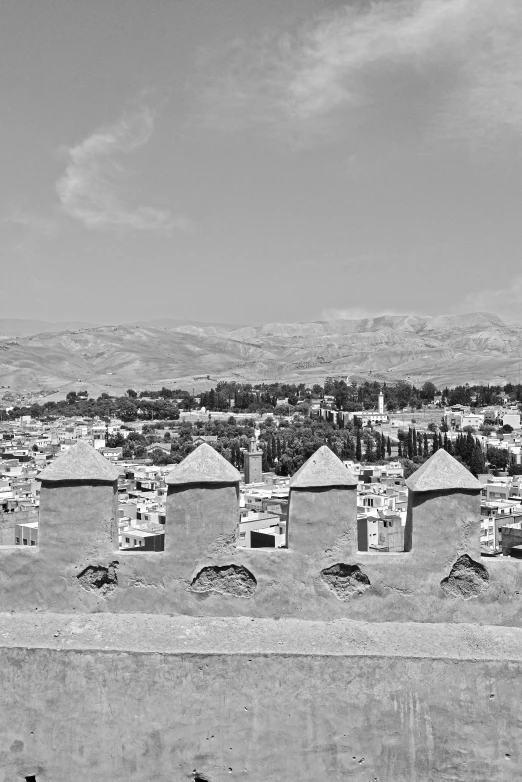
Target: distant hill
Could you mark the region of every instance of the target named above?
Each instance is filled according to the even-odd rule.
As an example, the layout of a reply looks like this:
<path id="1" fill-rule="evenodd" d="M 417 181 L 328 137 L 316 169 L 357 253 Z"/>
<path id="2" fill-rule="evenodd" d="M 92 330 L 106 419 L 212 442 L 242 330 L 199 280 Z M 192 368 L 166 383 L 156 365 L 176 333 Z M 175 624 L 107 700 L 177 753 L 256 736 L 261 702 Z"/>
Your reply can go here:
<path id="1" fill-rule="evenodd" d="M 458 383 L 519 381 L 522 364 L 522 326 L 509 326 L 497 315 L 486 313 L 470 313 L 465 315 L 429 316 L 385 316 L 367 319 L 322 321 L 299 323 L 270 323 L 259 326 L 228 326 L 222 323 L 178 322 L 172 319 L 159 319 L 152 322 L 114 326 L 91 326 L 82 323 L 46 324 L 38 332 L 18 339 L 15 345 L 11 339 L 0 340 L 0 384 L 14 388 L 51 388 L 65 391 L 85 386 L 91 392 L 123 393 L 129 387 L 138 389 L 174 385 L 187 388 L 207 388 L 220 379 L 258 382 L 278 380 L 312 383 L 330 376 L 373 379 L 391 382 L 401 378 L 419 384 L 429 379 L 439 386 Z M 210 382 L 198 379 L 210 375 Z"/>
<path id="2" fill-rule="evenodd" d="M 156 328 L 166 328 L 170 329 L 188 325 L 202 327 L 216 327 L 228 330 L 236 329 L 242 327 L 237 324 L 233 324 L 216 322 L 205 322 L 182 319 L 166 318 L 158 318 L 160 319 L 144 320 L 138 320 L 133 322 L 121 324 L 125 326 L 140 326 Z"/>
<path id="3" fill-rule="evenodd" d="M 89 328 L 95 324 L 78 321 L 52 322 L 38 320 L 9 318 L 0 318 L 0 337 L 28 336 L 33 334 L 65 331 L 70 329 Z"/>

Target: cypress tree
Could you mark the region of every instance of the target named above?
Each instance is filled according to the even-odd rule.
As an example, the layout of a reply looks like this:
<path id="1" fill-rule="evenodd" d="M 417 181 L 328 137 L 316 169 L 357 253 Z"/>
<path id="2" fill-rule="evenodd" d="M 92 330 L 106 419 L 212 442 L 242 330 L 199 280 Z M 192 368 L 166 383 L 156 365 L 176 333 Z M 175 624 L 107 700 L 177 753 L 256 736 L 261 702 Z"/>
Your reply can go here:
<path id="1" fill-rule="evenodd" d="M 439 431 L 438 436 L 438 449 L 442 449 L 444 447 L 443 445 L 443 441 L 441 433 Z"/>
<path id="2" fill-rule="evenodd" d="M 437 433 L 434 433 L 432 445 L 432 454 L 435 454 L 438 449 L 439 449 L 439 445 Z"/>
<path id="3" fill-rule="evenodd" d="M 414 454 L 413 441 L 413 437 L 411 428 L 408 429 L 407 450 L 407 455 L 409 459 L 412 459 Z"/>
<path id="4" fill-rule="evenodd" d="M 360 462 L 362 458 L 361 437 L 361 432 L 360 428 L 358 428 L 356 434 L 356 446 L 355 455 L 356 461 Z"/>
<path id="5" fill-rule="evenodd" d="M 271 438 L 269 438 L 266 443 L 265 456 L 268 467 L 272 467 L 273 463 L 273 455 L 272 451 Z"/>
<path id="6" fill-rule="evenodd" d="M 391 457 L 391 443 L 390 438 L 388 435 L 386 449 L 388 458 L 389 457 Z"/>
<path id="7" fill-rule="evenodd" d="M 469 464 L 469 468 L 472 473 L 476 477 L 480 474 L 485 472 L 485 462 L 483 453 L 480 445 L 477 440 L 473 446 L 473 448 Z"/>
<path id="8" fill-rule="evenodd" d="M 475 444 L 476 444 L 471 432 L 468 432 L 465 443 L 465 454 L 464 458 L 467 464 L 469 465 L 471 461 L 473 455 Z"/>
<path id="9" fill-rule="evenodd" d="M 398 457 L 401 458 L 402 458 L 403 455 L 402 446 L 401 440 L 399 438 L 398 447 Z"/>
<path id="10" fill-rule="evenodd" d="M 418 447 L 417 434 L 415 428 L 413 428 L 412 433 L 412 455 L 417 457 L 418 453 Z"/>
<path id="11" fill-rule="evenodd" d="M 443 448 L 448 452 L 448 439 L 446 431 L 444 434 Z"/>
<path id="12" fill-rule="evenodd" d="M 381 453 L 381 438 L 379 433 L 378 432 L 376 439 L 375 459 L 378 461 L 382 458 Z"/>
<path id="13" fill-rule="evenodd" d="M 428 441 L 426 432 L 425 434 L 424 432 L 423 443 L 423 456 L 426 457 L 429 455 Z"/>
<path id="14" fill-rule="evenodd" d="M 368 436 L 366 443 L 366 450 L 365 459 L 368 463 L 374 461 L 375 456 L 374 458 L 373 441 L 371 437 L 372 436 Z"/>

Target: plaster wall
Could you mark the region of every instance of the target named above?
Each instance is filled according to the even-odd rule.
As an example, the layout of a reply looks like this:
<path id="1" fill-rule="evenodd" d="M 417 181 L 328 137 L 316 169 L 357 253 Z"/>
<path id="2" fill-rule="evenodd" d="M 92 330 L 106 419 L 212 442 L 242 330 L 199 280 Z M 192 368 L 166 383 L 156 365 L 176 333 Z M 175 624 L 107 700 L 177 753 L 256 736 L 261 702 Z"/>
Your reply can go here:
<path id="1" fill-rule="evenodd" d="M 40 494 L 39 546 L 42 552 L 48 552 L 59 561 L 71 562 L 79 551 L 91 551 L 93 556 L 110 555 L 118 546 L 118 530 L 117 526 L 118 510 L 117 483 L 90 483 L 79 481 L 63 481 L 50 483 L 42 482 Z"/>
<path id="2" fill-rule="evenodd" d="M 522 697 L 522 630 L 506 629 L 494 636 L 488 629 L 464 625 L 449 632 L 441 626 L 381 625 L 369 626 L 363 623 L 303 623 L 295 620 L 227 621 L 138 617 L 136 624 L 127 617 L 49 617 L 49 627 L 0 616 L 4 646 L 0 651 L 0 782 L 19 782 L 32 773 L 38 782 L 92 782 L 96 780 L 178 782 L 193 780 L 195 771 L 211 782 L 243 782 L 324 781 L 397 782 L 512 781 L 522 774 L 522 732 L 520 728 L 520 701 Z"/>
<path id="3" fill-rule="evenodd" d="M 316 489 L 292 489 L 290 493 L 289 508 L 288 543 L 291 549 L 302 554 L 314 556 L 323 551 L 336 546 L 341 546 L 346 556 L 353 556 L 357 550 L 356 521 L 356 487 L 329 487 Z"/>
<path id="4" fill-rule="evenodd" d="M 170 561 L 178 563 L 183 567 L 199 558 L 206 552 L 225 542 L 231 542 L 235 545 L 238 536 L 239 516 L 239 484 L 189 484 L 187 485 L 170 485 L 167 492 L 166 510 L 165 553 Z"/>
<path id="5" fill-rule="evenodd" d="M 479 491 L 447 490 L 413 493 L 409 493 L 405 535 L 405 551 L 417 549 L 427 559 L 438 559 L 451 564 L 461 554 L 466 553 L 475 558 L 480 558 L 480 516 L 481 496 Z"/>
<path id="6" fill-rule="evenodd" d="M 235 546 L 238 514 L 237 485 L 192 486 L 168 495 L 165 552 L 120 552 L 112 537 L 112 519 L 117 517 L 111 485 L 43 488 L 43 512 L 40 519 L 41 546 L 0 548 L 0 609 L 7 611 L 37 611 L 136 613 L 205 616 L 295 617 L 305 619 L 362 619 L 366 621 L 466 622 L 522 626 L 522 561 L 474 557 L 479 536 L 479 522 L 471 520 L 477 498 L 452 492 L 412 506 L 413 544 L 411 552 L 383 554 L 356 551 L 356 491 L 322 490 L 312 502 L 307 491 L 299 492 L 299 502 L 291 502 L 289 526 L 289 549 L 246 549 Z M 487 576 L 476 594 L 449 593 L 442 588 L 458 558 L 468 551 Z M 79 577 L 88 568 L 113 570 L 112 584 L 85 585 Z M 343 564 L 348 588 L 335 591 L 323 573 Z M 93 534 L 77 539 L 74 545 L 52 529 L 75 532 L 82 517 Z M 443 542 L 435 546 L 430 527 L 431 509 Z M 302 552 L 292 534 L 307 529 Z M 329 540 L 314 518 L 326 519 Z M 50 533 L 55 535 L 56 545 L 44 545 Z M 193 586 L 203 572 L 205 588 Z M 416 522 L 419 513 L 426 535 Z"/>

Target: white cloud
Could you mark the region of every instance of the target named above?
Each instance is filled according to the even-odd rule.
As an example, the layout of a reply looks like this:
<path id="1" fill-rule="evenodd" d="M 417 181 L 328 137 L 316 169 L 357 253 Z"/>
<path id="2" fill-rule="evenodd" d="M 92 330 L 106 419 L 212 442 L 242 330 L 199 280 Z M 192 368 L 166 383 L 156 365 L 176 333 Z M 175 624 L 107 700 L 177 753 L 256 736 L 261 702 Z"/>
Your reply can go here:
<path id="1" fill-rule="evenodd" d="M 70 217 L 81 220 L 89 229 L 119 227 L 138 231 L 167 232 L 177 228 L 190 228 L 190 222 L 184 217 L 172 215 L 169 211 L 141 205 L 131 208 L 125 206 L 115 191 L 123 173 L 119 158 L 134 153 L 148 143 L 154 131 L 154 116 L 147 107 L 139 111 L 125 115 L 115 123 L 97 131 L 67 151 L 69 161 L 64 175 L 58 180 L 56 187 L 62 208 Z"/>
<path id="2" fill-rule="evenodd" d="M 330 308 L 325 308 L 322 313 L 322 319 L 327 320 L 353 320 L 370 319 L 388 315 L 401 316 L 413 314 L 389 309 L 373 309 L 362 307 L 352 307 L 338 308 L 332 307 Z"/>
<path id="3" fill-rule="evenodd" d="M 522 322 L 522 275 L 514 275 L 508 284 L 501 288 L 484 289 L 484 290 L 468 294 L 463 301 L 461 310 L 467 312 L 490 312 L 498 314 L 501 318 L 507 322 Z"/>
<path id="4" fill-rule="evenodd" d="M 522 75 L 522 2 L 515 0 L 364 0 L 324 14 L 293 32 L 265 37 L 260 41 L 235 41 L 220 63 L 212 62 L 211 67 L 220 74 L 206 90 L 204 98 L 208 121 L 215 125 L 228 127 L 264 124 L 277 131 L 297 136 L 328 135 L 347 120 L 344 110 L 349 109 L 354 120 L 359 110 L 376 99 L 371 86 L 379 79 L 393 83 L 395 66 L 425 76 L 429 82 L 441 82 L 440 105 L 432 108 L 437 114 L 430 130 L 435 135 L 484 136 L 507 125 L 518 132 L 522 118 L 520 83 Z"/>

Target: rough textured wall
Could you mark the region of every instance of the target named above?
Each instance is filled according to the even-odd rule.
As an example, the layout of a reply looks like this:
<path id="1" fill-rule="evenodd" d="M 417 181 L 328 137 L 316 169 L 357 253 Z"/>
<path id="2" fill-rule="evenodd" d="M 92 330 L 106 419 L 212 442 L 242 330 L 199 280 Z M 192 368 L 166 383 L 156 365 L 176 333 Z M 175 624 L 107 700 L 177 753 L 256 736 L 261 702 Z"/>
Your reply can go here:
<path id="1" fill-rule="evenodd" d="M 166 506 L 167 519 L 165 541 L 165 553 L 170 560 L 186 567 L 208 552 L 219 550 L 225 545 L 237 545 L 239 518 L 239 488 L 237 484 L 228 485 L 218 484 L 169 485 Z"/>
<path id="2" fill-rule="evenodd" d="M 484 781 L 509 782 L 522 774 L 522 734 L 519 715 L 522 696 L 522 631 L 512 628 L 492 630 L 466 625 L 447 628 L 432 625 L 299 622 L 295 620 L 197 620 L 189 618 L 92 616 L 0 617 L 0 630 L 5 645 L 0 651 L 0 782 L 19 782 L 32 773 L 38 782 L 149 782 L 180 782 L 194 779 L 194 772 L 210 782 L 286 782 L 293 779 L 302 782 L 422 782 Z"/>
<path id="3" fill-rule="evenodd" d="M 317 489 L 292 489 L 290 494 L 288 534 L 288 545 L 294 551 L 312 556 L 325 551 L 334 550 L 343 556 L 353 556 L 357 551 L 356 520 L 356 487 L 333 487 Z"/>
<path id="4" fill-rule="evenodd" d="M 428 492 L 414 495 L 410 509 L 413 534 L 411 552 L 382 554 L 356 551 L 356 489 L 325 488 L 292 490 L 289 524 L 289 549 L 250 549 L 236 548 L 238 515 L 237 483 L 171 487 L 167 504 L 165 552 L 122 552 L 116 547 L 116 497 L 114 485 L 80 483 L 41 485 L 40 546 L 0 548 L 0 609 L 7 611 L 67 611 L 213 616 L 291 617 L 328 620 L 342 617 L 367 621 L 468 622 L 505 625 L 522 625 L 522 562 L 514 559 L 481 559 L 479 555 L 478 495 L 464 491 Z"/>
<path id="5" fill-rule="evenodd" d="M 414 493 L 410 491 L 405 537 L 405 549 L 422 552 L 424 558 L 430 561 L 442 561 L 450 567 L 457 557 L 465 553 L 476 559 L 480 558 L 480 513 L 481 497 L 479 492 L 454 490 Z"/>
<path id="6" fill-rule="evenodd" d="M 92 556 L 110 555 L 118 546 L 117 510 L 118 506 L 117 483 L 64 481 L 60 482 L 42 482 L 40 497 L 39 547 L 42 552 L 49 552 L 59 562 L 73 562 L 80 552 L 90 552 Z"/>

